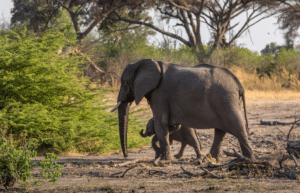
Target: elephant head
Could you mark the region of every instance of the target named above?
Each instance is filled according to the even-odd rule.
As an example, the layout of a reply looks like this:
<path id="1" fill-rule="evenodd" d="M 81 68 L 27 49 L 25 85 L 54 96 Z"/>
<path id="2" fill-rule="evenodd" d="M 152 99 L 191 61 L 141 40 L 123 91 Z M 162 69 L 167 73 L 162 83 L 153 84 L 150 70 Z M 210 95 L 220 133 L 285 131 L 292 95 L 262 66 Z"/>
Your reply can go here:
<path id="1" fill-rule="evenodd" d="M 121 77 L 121 86 L 118 97 L 118 104 L 110 111 L 112 112 L 118 109 L 119 129 L 121 144 L 124 157 L 128 157 L 127 144 L 127 136 L 128 122 L 129 110 L 130 106 L 133 101 L 138 105 L 142 99 L 146 94 L 150 92 L 157 87 L 160 81 L 161 77 L 161 69 L 158 63 L 150 59 L 144 59 L 132 64 L 128 64 L 124 70 Z"/>
<path id="2" fill-rule="evenodd" d="M 143 137 L 149 137 L 155 134 L 154 123 L 154 121 L 152 117 L 148 122 L 147 124 L 145 133 L 143 133 L 143 128 L 140 132 L 140 135 Z"/>

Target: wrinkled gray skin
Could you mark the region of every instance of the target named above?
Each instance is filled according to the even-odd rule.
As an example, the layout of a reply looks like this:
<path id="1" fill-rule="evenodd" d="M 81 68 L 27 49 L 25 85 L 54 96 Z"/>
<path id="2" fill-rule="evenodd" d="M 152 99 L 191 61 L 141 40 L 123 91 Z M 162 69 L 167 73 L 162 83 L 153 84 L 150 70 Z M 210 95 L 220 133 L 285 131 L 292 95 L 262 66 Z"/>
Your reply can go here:
<path id="1" fill-rule="evenodd" d="M 188 67 L 160 61 L 154 61 L 150 59 L 144 59 L 132 64 L 128 64 L 124 70 L 121 77 L 121 86 L 118 97 L 119 129 L 122 149 L 125 158 L 128 156 L 127 145 L 127 135 L 129 108 L 133 100 L 138 105 L 144 96 L 147 98 L 153 113 L 155 133 L 159 141 L 162 153 L 161 160 L 171 160 L 169 137 L 169 125 L 182 125 L 197 129 L 215 128 L 215 134 L 213 144 L 210 151 L 211 156 L 218 160 L 220 151 L 221 145 L 226 133 L 230 133 L 238 139 L 242 152 L 243 156 L 253 159 L 253 152 L 249 144 L 247 130 L 247 122 L 245 103 L 244 90 L 240 82 L 232 72 L 225 68 L 204 64 L 193 67 Z M 244 116 L 242 113 L 240 105 L 240 97 L 242 98 L 244 109 Z M 245 116 L 246 121 L 246 125 L 243 117 Z"/>
<path id="2" fill-rule="evenodd" d="M 189 145 L 193 147 L 199 160 L 201 159 L 201 155 L 200 151 L 201 145 L 198 139 L 196 131 L 192 128 L 188 128 L 184 126 L 176 125 L 178 126 L 169 126 L 169 141 L 171 146 L 173 142 L 173 140 L 181 142 L 181 148 L 178 154 L 174 155 L 175 158 L 180 159 L 183 155 L 186 145 Z M 152 139 L 152 146 L 155 152 L 155 159 L 159 158 L 162 154 L 157 136 L 158 135 L 155 135 L 154 123 L 154 119 L 152 117 L 148 122 L 147 124 L 145 133 L 144 134 L 142 129 L 140 135 L 143 137 L 149 137 L 153 135 L 154 135 Z"/>

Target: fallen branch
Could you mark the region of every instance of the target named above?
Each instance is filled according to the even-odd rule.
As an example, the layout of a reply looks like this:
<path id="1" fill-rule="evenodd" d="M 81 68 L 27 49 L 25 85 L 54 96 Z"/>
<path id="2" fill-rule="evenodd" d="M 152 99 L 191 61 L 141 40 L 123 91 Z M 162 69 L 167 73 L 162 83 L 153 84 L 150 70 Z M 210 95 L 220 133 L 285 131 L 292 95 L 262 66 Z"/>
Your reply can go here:
<path id="1" fill-rule="evenodd" d="M 299 121 L 300 121 L 300 118 L 298 121 L 292 122 L 286 122 L 272 121 L 263 121 L 263 119 L 261 119 L 260 122 L 261 125 L 271 125 L 269 126 L 278 125 L 287 125 L 294 124 Z M 300 125 L 300 124 L 296 124 L 299 125 Z"/>
<path id="2" fill-rule="evenodd" d="M 206 173 L 211 175 L 213 177 L 218 179 L 222 179 L 225 177 L 223 176 L 218 176 L 209 171 L 201 166 L 199 167 L 203 170 L 205 171 L 203 172 L 207 172 Z M 205 174 L 204 173 L 204 175 L 205 175 Z"/>
<path id="3" fill-rule="evenodd" d="M 194 176 L 196 174 L 190 173 L 192 172 L 186 171 L 181 165 L 181 170 L 182 168 L 183 172 L 191 176 Z"/>
<path id="4" fill-rule="evenodd" d="M 110 176 L 110 177 L 114 177 L 114 176 L 122 173 L 123 172 L 118 172 L 116 173 L 115 173 L 111 175 Z"/>
<path id="5" fill-rule="evenodd" d="M 123 178 L 128 171 L 136 167 L 137 166 L 133 166 L 125 170 L 122 176 L 120 177 Z"/>
<path id="6" fill-rule="evenodd" d="M 156 173 L 158 173 L 169 174 L 167 172 L 156 170 L 149 170 L 149 175 L 152 175 Z M 151 171 L 153 171 L 153 173 L 151 174 Z"/>
<path id="7" fill-rule="evenodd" d="M 218 164 L 213 164 L 215 163 L 208 162 L 207 165 L 208 168 L 221 168 L 225 166 L 227 166 L 227 164 L 222 164 L 224 165 Z"/>

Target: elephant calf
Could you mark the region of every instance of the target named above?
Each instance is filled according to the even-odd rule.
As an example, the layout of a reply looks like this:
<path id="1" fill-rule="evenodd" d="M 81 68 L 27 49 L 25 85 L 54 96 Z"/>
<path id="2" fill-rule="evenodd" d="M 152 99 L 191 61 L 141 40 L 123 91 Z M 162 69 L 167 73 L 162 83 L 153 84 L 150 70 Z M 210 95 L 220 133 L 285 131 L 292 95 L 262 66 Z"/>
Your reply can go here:
<path id="1" fill-rule="evenodd" d="M 169 129 L 170 134 L 169 135 L 169 141 L 171 145 L 173 142 L 173 140 L 181 142 L 181 148 L 178 154 L 174 155 L 175 158 L 179 159 L 183 156 L 184 150 L 187 144 L 193 147 L 196 153 L 197 157 L 197 159 L 201 159 L 200 148 L 200 143 L 197 136 L 196 132 L 193 128 L 189 128 L 184 126 L 177 125 L 179 126 L 170 126 Z M 157 135 L 155 135 L 154 122 L 153 118 L 151 118 L 148 122 L 147 124 L 145 133 L 143 133 L 143 128 L 139 134 L 143 137 L 149 137 L 153 135 L 154 135 L 152 139 L 152 146 L 155 152 L 155 159 L 159 158 L 162 153 L 159 145 L 159 141 Z"/>

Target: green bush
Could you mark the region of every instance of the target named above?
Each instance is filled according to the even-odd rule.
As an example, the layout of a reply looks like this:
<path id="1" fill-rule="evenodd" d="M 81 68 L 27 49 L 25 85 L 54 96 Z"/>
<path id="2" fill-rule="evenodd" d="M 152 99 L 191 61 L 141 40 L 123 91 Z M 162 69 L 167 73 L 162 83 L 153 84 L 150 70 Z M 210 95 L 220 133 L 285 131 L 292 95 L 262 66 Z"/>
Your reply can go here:
<path id="1" fill-rule="evenodd" d="M 283 47 L 283 48 L 279 49 L 281 50 L 275 54 L 274 58 L 276 66 L 281 66 L 285 67 L 287 71 L 291 74 L 293 74 L 295 70 L 295 66 L 298 62 L 300 59 L 300 53 L 297 52 L 293 49 L 287 49 Z"/>
<path id="2" fill-rule="evenodd" d="M 9 187 L 13 187 L 17 180 L 22 180 L 24 185 L 26 187 L 28 178 L 32 176 L 31 171 L 34 166 L 31 162 L 31 158 L 36 157 L 37 153 L 34 149 L 35 149 L 35 143 L 31 142 L 25 144 L 23 148 L 19 148 L 14 145 L 12 140 L 8 140 L 2 137 L 0 139 L 0 185 L 3 185 L 6 189 Z M 44 161 L 41 161 L 40 165 L 42 168 L 40 174 L 45 180 L 50 179 L 50 183 L 51 182 L 55 183 L 57 181 L 61 174 L 59 171 L 63 166 L 56 164 L 56 160 L 60 158 L 52 153 L 46 153 Z M 32 181 L 37 185 L 41 182 L 38 180 Z"/>
<path id="3" fill-rule="evenodd" d="M 82 58 L 75 55 L 67 56 L 56 54 L 59 49 L 68 46 L 75 46 L 76 41 L 76 37 L 60 31 L 53 30 L 49 30 L 44 33 L 42 37 L 36 37 L 25 30 L 20 32 L 12 31 L 0 36 L 0 102 L 1 106 L 0 119 L 8 124 L 9 131 L 18 141 L 18 136 L 22 133 L 26 133 L 27 138 L 33 138 L 38 140 L 38 151 L 43 153 L 46 152 L 53 152 L 57 153 L 73 151 L 96 153 L 102 153 L 113 150 L 120 149 L 120 143 L 118 137 L 118 121 L 116 115 L 104 111 L 111 107 L 104 104 L 107 102 L 102 102 L 105 98 L 105 94 L 108 90 L 101 88 L 91 88 L 88 79 L 84 77 L 79 78 L 80 73 L 78 66 L 84 62 Z M 131 140 L 138 137 L 138 131 L 142 125 L 134 122 L 134 118 L 131 118 L 129 124 L 133 129 L 129 128 L 132 133 L 128 140 L 129 148 L 133 148 L 138 142 L 140 145 L 149 143 L 149 139 L 145 139 L 140 137 L 136 140 Z"/>

